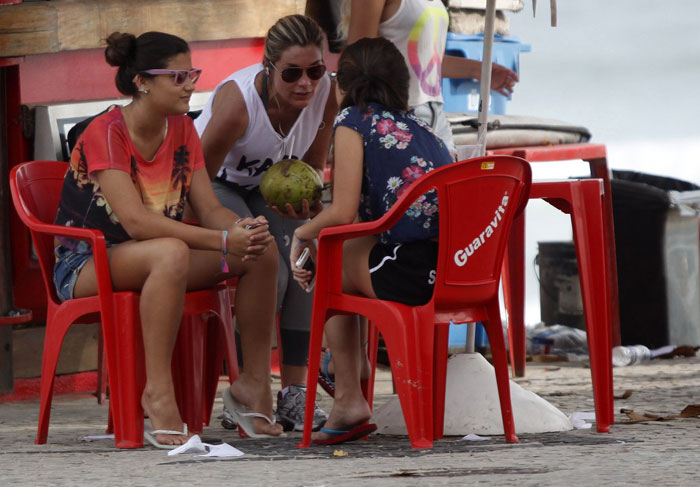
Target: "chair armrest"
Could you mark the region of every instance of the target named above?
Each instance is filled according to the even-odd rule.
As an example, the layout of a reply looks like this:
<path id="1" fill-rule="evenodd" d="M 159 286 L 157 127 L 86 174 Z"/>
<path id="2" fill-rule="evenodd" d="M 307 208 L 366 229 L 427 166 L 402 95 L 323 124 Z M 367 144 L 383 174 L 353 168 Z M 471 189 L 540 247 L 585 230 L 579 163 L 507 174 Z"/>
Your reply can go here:
<path id="1" fill-rule="evenodd" d="M 92 248 L 99 293 L 104 295 L 111 294 L 113 290 L 111 282 L 111 275 L 106 248 L 106 241 L 104 235 L 101 231 L 94 229 L 74 227 L 44 223 L 32 216 L 25 214 L 23 219 L 25 224 L 29 227 L 30 231 L 55 236 L 60 236 L 69 237 L 78 240 L 90 242 Z"/>

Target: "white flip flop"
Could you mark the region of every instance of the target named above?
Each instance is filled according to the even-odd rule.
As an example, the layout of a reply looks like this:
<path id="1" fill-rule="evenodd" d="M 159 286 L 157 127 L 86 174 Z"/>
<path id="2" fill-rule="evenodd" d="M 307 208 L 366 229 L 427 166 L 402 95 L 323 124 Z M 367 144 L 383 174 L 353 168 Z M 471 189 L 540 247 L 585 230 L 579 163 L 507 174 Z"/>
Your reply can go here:
<path id="1" fill-rule="evenodd" d="M 188 433 L 187 425 L 183 422 L 183 431 L 167 430 L 158 430 L 144 431 L 144 439 L 148 441 L 152 445 L 157 448 L 171 450 L 179 447 L 182 445 L 174 445 L 161 443 L 157 441 L 156 436 L 160 434 L 171 435 L 181 435 L 187 437 Z"/>
<path id="2" fill-rule="evenodd" d="M 262 418 L 272 425 L 276 424 L 276 418 L 270 418 L 263 413 L 250 412 L 246 406 L 238 402 L 232 395 L 227 387 L 222 393 L 224 405 L 224 414 L 228 414 L 238 426 L 241 431 L 251 438 L 277 438 L 287 436 L 284 433 L 278 436 L 261 433 L 255 433 L 252 418 Z"/>

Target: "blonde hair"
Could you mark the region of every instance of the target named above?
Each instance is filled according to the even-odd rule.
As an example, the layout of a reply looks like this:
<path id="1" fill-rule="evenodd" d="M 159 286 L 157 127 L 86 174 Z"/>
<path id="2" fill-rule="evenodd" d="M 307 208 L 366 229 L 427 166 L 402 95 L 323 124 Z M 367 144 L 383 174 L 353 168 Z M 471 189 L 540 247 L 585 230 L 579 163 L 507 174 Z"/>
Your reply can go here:
<path id="1" fill-rule="evenodd" d="M 278 61 L 285 50 L 293 46 L 303 46 L 314 45 L 322 49 L 323 47 L 323 33 L 321 28 L 316 21 L 304 15 L 294 14 L 279 19 L 268 31 L 265 39 L 264 54 L 264 60 L 274 63 Z"/>

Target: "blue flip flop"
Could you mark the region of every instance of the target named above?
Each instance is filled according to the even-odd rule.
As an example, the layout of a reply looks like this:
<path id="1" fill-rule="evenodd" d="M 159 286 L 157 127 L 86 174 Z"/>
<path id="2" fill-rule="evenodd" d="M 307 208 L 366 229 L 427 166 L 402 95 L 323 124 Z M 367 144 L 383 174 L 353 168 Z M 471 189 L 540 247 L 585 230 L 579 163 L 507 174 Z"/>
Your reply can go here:
<path id="1" fill-rule="evenodd" d="M 333 398 L 335 393 L 335 389 L 334 376 L 329 375 L 328 369 L 329 363 L 331 359 L 331 352 L 327 349 L 322 367 L 319 369 L 318 378 L 318 384 Z"/>
<path id="2" fill-rule="evenodd" d="M 376 424 L 364 423 L 349 430 L 335 430 L 322 427 L 319 431 L 331 435 L 329 438 L 313 440 L 313 443 L 319 445 L 333 445 L 357 440 L 365 437 L 376 430 L 377 428 Z"/>

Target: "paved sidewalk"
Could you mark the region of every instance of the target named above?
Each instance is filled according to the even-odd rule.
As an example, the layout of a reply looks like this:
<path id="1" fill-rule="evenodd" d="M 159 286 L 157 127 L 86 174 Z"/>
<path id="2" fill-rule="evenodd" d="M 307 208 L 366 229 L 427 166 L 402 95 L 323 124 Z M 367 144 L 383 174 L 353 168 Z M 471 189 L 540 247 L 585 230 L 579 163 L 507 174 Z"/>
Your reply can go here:
<path id="1" fill-rule="evenodd" d="M 237 433 L 223 429 L 215 418 L 203 434 L 205 441 L 223 440 L 245 452 L 244 457 L 223 460 L 203 459 L 188 454 L 169 458 L 164 451 L 150 448 L 135 450 L 116 450 L 111 441 L 83 442 L 80 437 L 103 433 L 108 407 L 97 405 L 93 397 L 73 395 L 55 397 L 47 445 L 34 445 L 38 411 L 38 401 L 0 404 L 0 486 L 67 486 L 71 485 L 110 486 L 191 485 L 378 486 L 482 484 L 487 485 L 698 485 L 700 481 L 700 418 L 634 423 L 618 411 L 622 408 L 664 416 L 679 413 L 687 404 L 700 404 L 700 356 L 615 369 L 615 396 L 631 390 L 629 398 L 615 400 L 616 422 L 609 434 L 596 434 L 595 429 L 536 435 L 520 434 L 520 443 L 508 445 L 501 436 L 474 444 L 454 438 L 438 440 L 433 450 L 412 450 L 407 438 L 373 435 L 368 441 L 302 450 L 295 448 L 299 435 L 277 440 L 241 440 Z M 593 410 L 590 370 L 581 364 L 528 364 L 526 378 L 517 381 L 525 388 L 539 394 L 566 413 Z M 384 402 L 391 396 L 390 374 L 383 370 L 378 377 L 376 405 Z M 322 393 L 322 407 L 330 410 L 331 400 Z M 220 398 L 215 405 L 215 415 L 222 409 Z M 334 450 L 343 450 L 348 456 L 334 456 Z"/>

